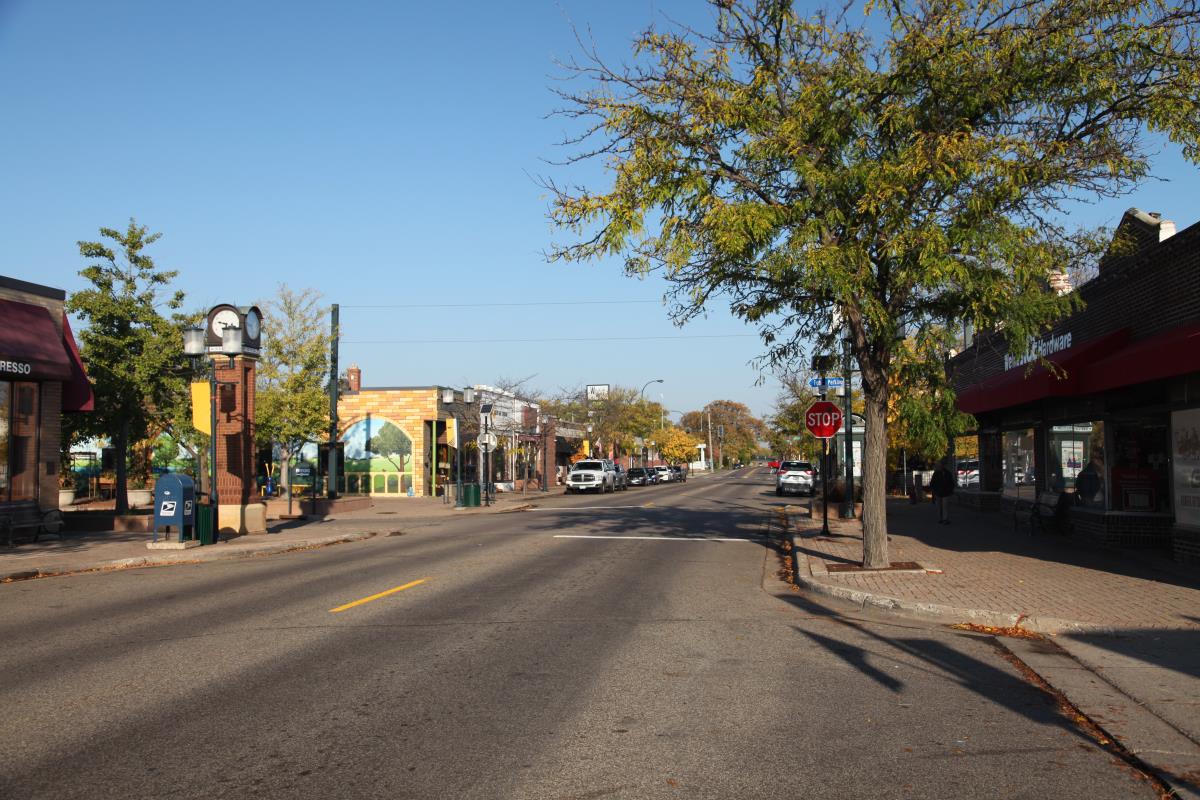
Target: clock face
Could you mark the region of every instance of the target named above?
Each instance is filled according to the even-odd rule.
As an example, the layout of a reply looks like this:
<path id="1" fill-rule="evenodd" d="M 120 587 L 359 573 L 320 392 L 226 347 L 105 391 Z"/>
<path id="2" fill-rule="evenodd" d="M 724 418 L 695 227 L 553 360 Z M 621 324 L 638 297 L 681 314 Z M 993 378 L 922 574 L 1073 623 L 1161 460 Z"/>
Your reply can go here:
<path id="1" fill-rule="evenodd" d="M 244 323 L 246 336 L 249 340 L 254 341 L 258 339 L 261 331 L 261 321 L 258 312 L 252 309 L 245 316 Z"/>
<path id="2" fill-rule="evenodd" d="M 214 315 L 211 320 L 211 332 L 219 339 L 220 339 L 226 327 L 239 327 L 240 321 L 238 313 L 232 309 L 223 309 Z"/>

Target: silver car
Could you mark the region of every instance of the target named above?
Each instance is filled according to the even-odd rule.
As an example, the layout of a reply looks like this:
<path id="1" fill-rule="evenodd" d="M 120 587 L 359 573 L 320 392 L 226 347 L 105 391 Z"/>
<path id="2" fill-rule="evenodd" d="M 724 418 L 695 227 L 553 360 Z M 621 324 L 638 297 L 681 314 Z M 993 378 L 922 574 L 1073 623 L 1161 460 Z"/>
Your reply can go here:
<path id="1" fill-rule="evenodd" d="M 790 493 L 812 496 L 814 492 L 814 482 L 815 472 L 811 463 L 800 461 L 784 461 L 780 465 L 776 474 L 776 480 L 775 495 L 780 496 Z"/>

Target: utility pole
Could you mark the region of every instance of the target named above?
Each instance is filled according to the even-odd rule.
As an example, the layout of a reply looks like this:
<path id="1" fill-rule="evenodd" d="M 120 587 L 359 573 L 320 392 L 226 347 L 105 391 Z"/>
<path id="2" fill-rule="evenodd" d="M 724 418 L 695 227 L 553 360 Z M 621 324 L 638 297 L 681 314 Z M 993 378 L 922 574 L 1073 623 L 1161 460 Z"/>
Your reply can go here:
<path id="1" fill-rule="evenodd" d="M 708 441 L 708 450 L 710 467 L 710 471 L 715 471 L 715 464 L 714 460 L 715 456 L 715 452 L 713 449 L 713 445 L 711 421 L 711 412 L 706 412 L 706 422 Z"/>
<path id="2" fill-rule="evenodd" d="M 339 331 L 339 304 L 332 304 L 331 310 L 330 380 L 329 385 L 330 407 L 330 419 L 327 476 L 327 498 L 331 500 L 337 498 L 337 454 L 336 450 L 338 431 L 338 367 Z"/>

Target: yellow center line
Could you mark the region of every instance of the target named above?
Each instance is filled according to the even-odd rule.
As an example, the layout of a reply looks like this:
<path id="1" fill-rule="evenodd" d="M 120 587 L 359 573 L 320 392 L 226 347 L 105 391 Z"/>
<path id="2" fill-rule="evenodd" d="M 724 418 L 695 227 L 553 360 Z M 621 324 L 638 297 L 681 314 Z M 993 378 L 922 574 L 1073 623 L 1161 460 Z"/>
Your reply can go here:
<path id="1" fill-rule="evenodd" d="M 651 502 L 646 502 L 648 503 L 643 504 L 642 507 L 645 508 L 653 507 L 655 503 Z"/>
<path id="2" fill-rule="evenodd" d="M 331 614 L 347 610 L 355 607 L 419 585 L 430 579 L 424 578 L 357 600 L 329 610 Z"/>

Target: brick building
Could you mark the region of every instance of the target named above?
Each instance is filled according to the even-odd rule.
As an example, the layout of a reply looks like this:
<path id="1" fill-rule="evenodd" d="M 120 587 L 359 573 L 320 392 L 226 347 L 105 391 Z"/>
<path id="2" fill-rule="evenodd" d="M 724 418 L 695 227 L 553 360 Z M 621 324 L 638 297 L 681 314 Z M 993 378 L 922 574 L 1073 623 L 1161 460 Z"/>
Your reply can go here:
<path id="1" fill-rule="evenodd" d="M 474 402 L 467 402 L 463 390 L 437 386 L 397 387 L 363 387 L 361 369 L 354 365 L 347 370 L 347 387 L 338 400 L 339 436 L 344 445 L 344 466 L 338 489 L 343 494 L 426 496 L 442 494 L 444 487 L 458 483 L 459 444 L 461 448 L 464 484 L 481 480 L 480 452 L 475 440 L 481 431 L 480 408 L 489 405 L 488 432 L 496 436 L 497 443 L 491 454 L 491 481 L 509 485 L 528 476 L 531 481 L 540 481 L 542 475 L 554 475 L 556 433 L 553 420 L 539 413 L 538 406 L 494 387 L 476 386 Z"/>
<path id="2" fill-rule="evenodd" d="M 0 516 L 24 509 L 48 510 L 58 507 L 58 482 L 60 467 L 61 413 L 91 411 L 95 401 L 64 311 L 65 291 L 0 276 L 0 467 Z"/>
<path id="3" fill-rule="evenodd" d="M 1098 544 L 1169 548 L 1178 560 L 1200 563 L 1200 223 L 1176 233 L 1174 223 L 1131 208 L 1118 226 L 1112 251 L 1100 262 L 1098 275 L 1076 289 L 1086 307 L 1063 320 L 1032 345 L 1033 356 L 1021 358 L 1009 354 L 999 334 L 982 335 L 952 362 L 960 409 L 974 415 L 979 423 L 980 487 L 959 492 L 961 502 L 985 508 L 1029 507 L 1041 493 L 1068 494 L 1060 508 L 1076 538 Z M 1038 363 L 1039 355 L 1056 365 L 1053 371 Z"/>

